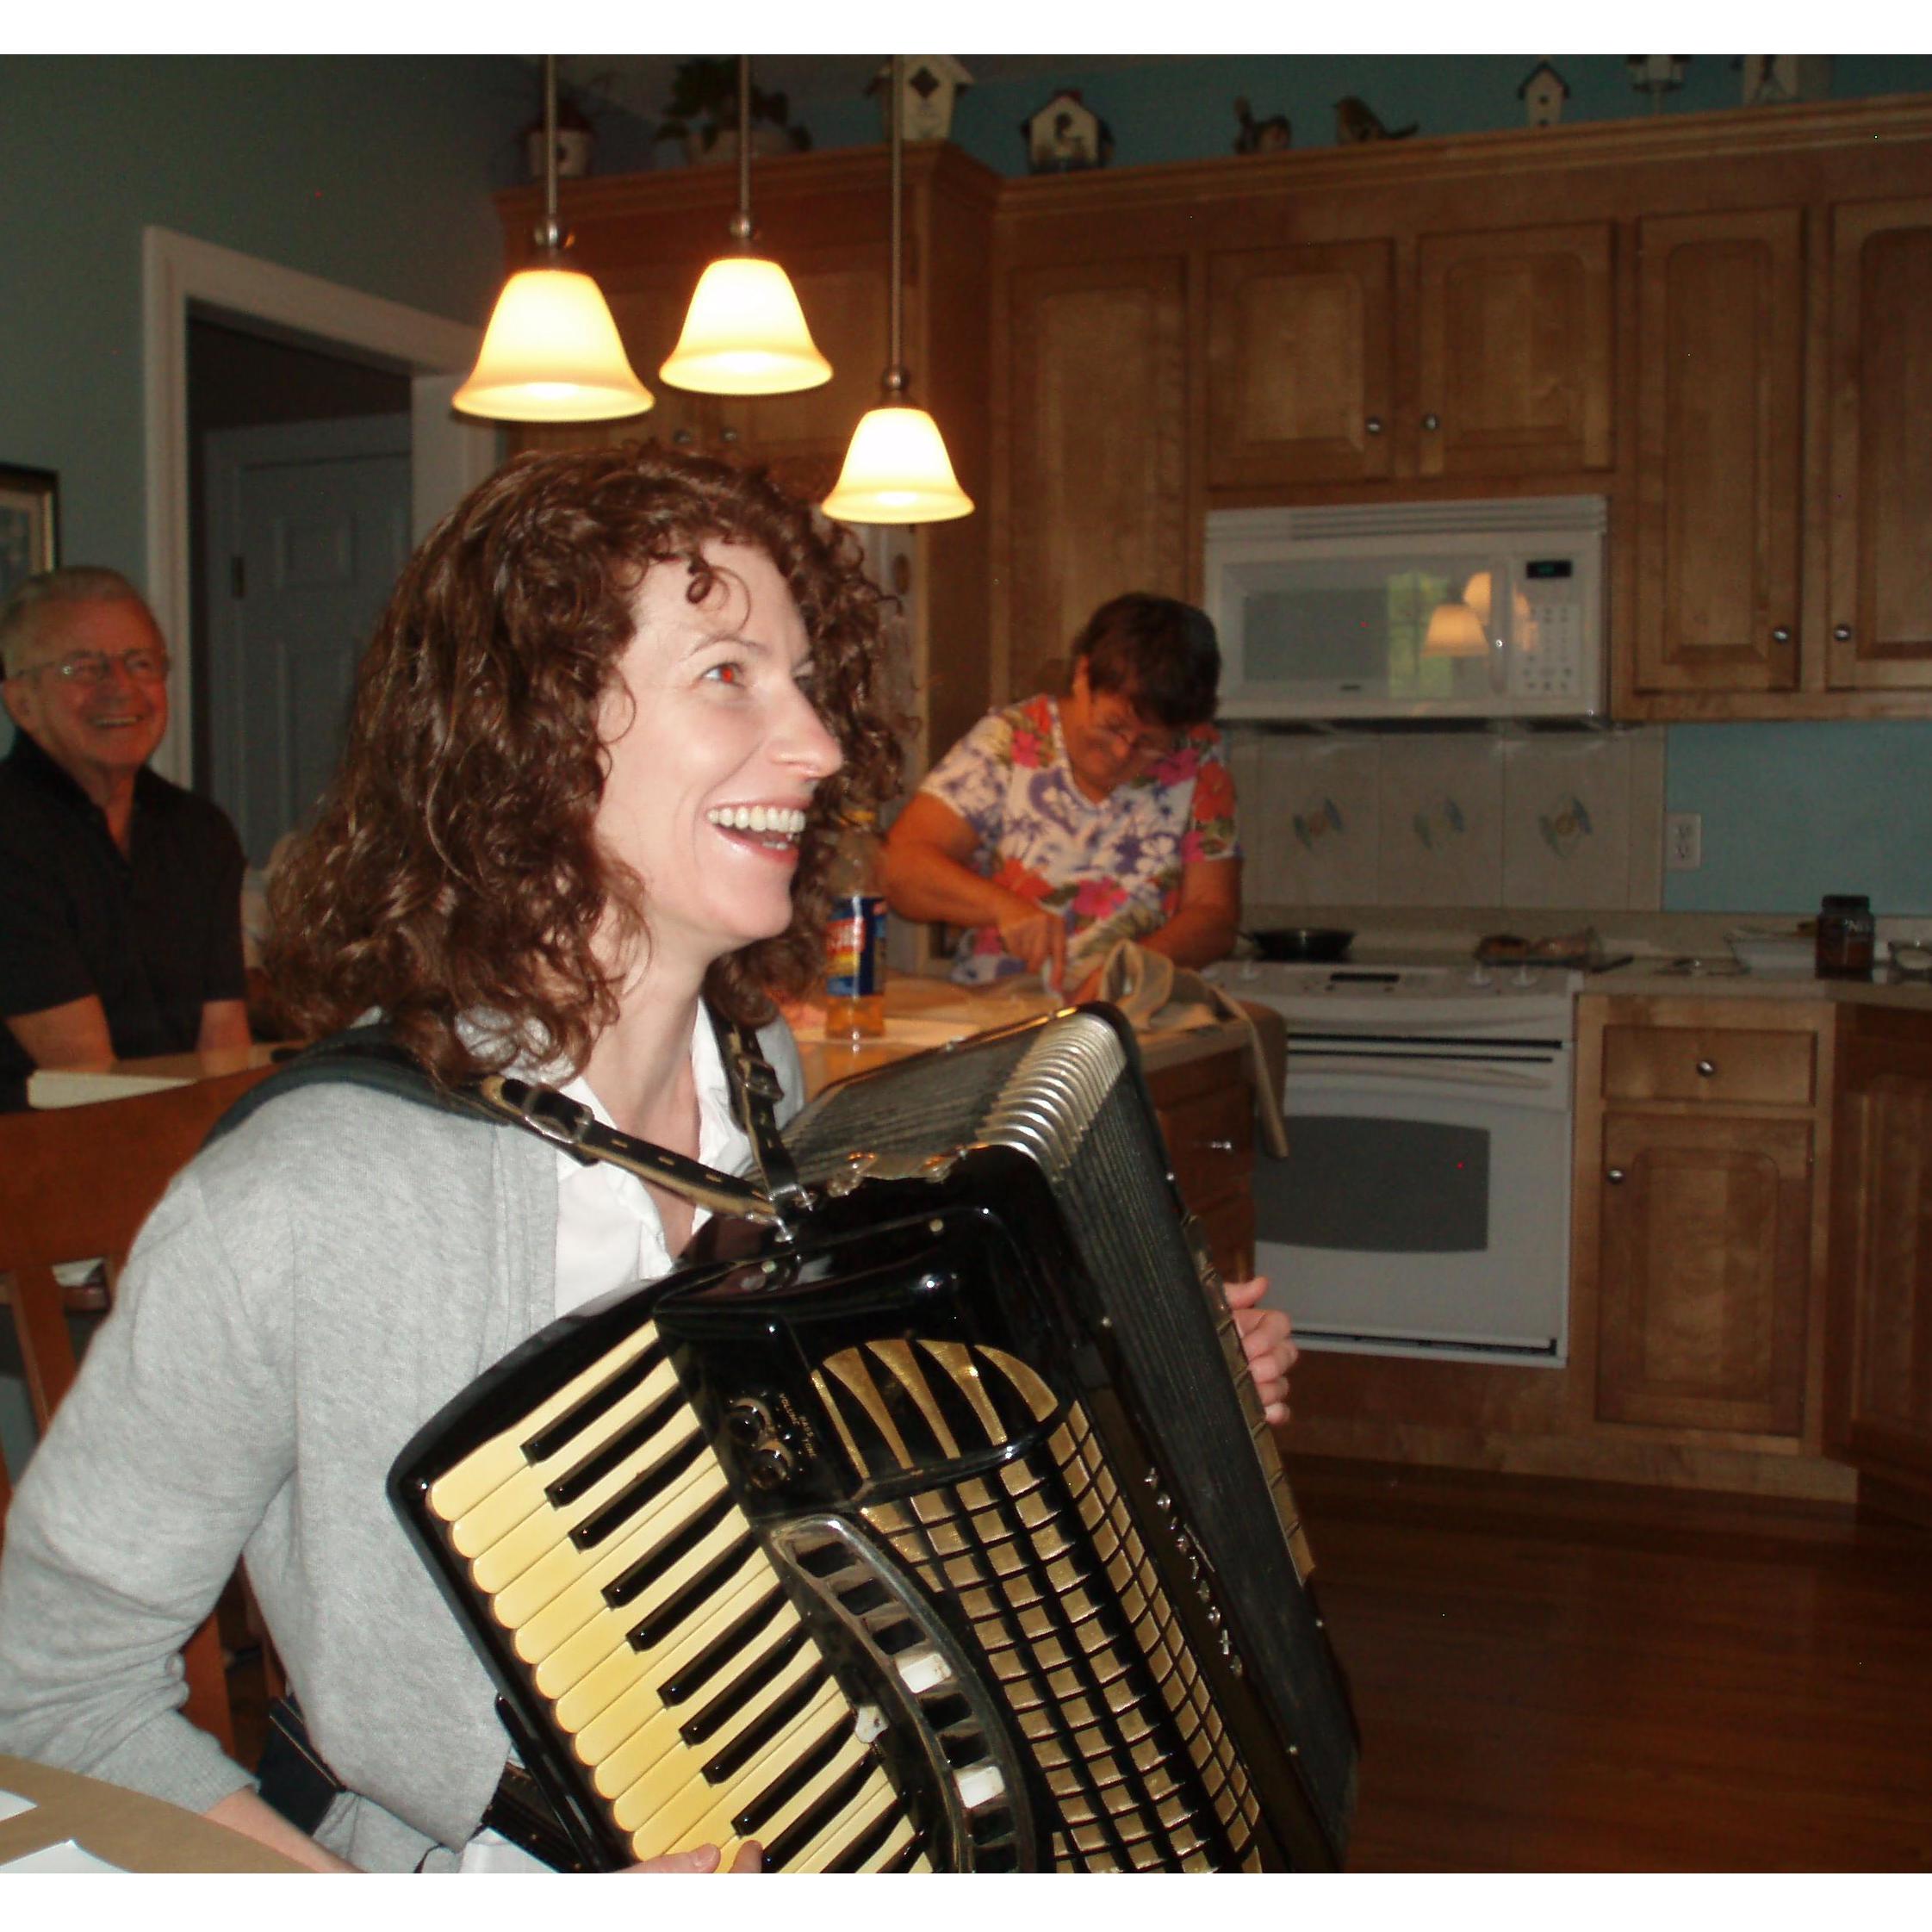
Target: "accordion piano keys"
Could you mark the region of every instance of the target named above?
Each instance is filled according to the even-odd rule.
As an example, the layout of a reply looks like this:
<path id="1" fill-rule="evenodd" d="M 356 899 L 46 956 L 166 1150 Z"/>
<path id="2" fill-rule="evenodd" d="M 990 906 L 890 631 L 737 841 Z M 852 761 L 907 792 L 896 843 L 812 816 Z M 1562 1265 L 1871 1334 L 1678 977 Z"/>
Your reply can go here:
<path id="1" fill-rule="evenodd" d="M 916 1864 L 913 1827 L 795 1609 L 777 1588 L 656 1345 L 647 1331 L 580 1376 L 504 1438 L 486 1443 L 435 1485 L 432 1506 L 452 1506 L 447 1531 L 506 1637 L 641 1861 L 705 1841 L 718 1843 L 728 1871 L 742 1841 L 756 1836 L 773 1863 L 790 1870 Z"/>

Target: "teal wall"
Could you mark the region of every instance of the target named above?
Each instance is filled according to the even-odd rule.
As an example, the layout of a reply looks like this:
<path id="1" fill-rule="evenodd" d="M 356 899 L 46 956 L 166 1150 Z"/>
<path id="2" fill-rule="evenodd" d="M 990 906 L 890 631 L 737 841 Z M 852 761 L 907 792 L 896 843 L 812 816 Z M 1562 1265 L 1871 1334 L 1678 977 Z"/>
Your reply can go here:
<path id="1" fill-rule="evenodd" d="M 1826 892 L 1867 893 L 1881 915 L 1932 915 L 1932 725 L 1900 722 L 1819 723 L 1674 726 L 1668 734 L 1667 809 L 1702 814 L 1702 868 L 1693 873 L 1665 874 L 1667 910 L 1813 912 Z"/>
<path id="2" fill-rule="evenodd" d="M 0 59 L 0 460 L 59 473 L 63 557 L 145 575 L 142 394 L 141 227 L 153 223 L 480 327 L 500 275 L 501 235 L 490 195 L 515 169 L 514 133 L 531 117 L 530 78 L 506 57 L 182 57 Z"/>
<path id="3" fill-rule="evenodd" d="M 1137 65 L 1084 69 L 1076 54 L 1050 79 L 975 84 L 958 102 L 952 138 L 983 163 L 1007 175 L 1027 171 L 1022 124 L 1059 85 L 1072 86 L 1112 130 L 1115 166 L 1196 159 L 1231 152 L 1237 131 L 1233 100 L 1246 96 L 1257 119 L 1287 114 L 1297 148 L 1326 146 L 1335 142 L 1334 102 L 1344 96 L 1359 96 L 1393 128 L 1415 121 L 1426 136 L 1519 127 L 1525 117 L 1515 90 L 1540 56 L 1531 54 L 1430 55 L 1261 54 L 1161 59 Z M 1625 119 L 1650 113 L 1649 102 L 1631 85 L 1622 56 L 1550 56 L 1570 88 L 1565 121 Z M 1840 98 L 1892 92 L 1932 91 L 1932 55 L 1836 56 L 1831 96 Z M 808 128 L 817 148 L 877 142 L 881 127 L 876 100 L 856 94 L 794 102 L 792 118 Z M 1668 97 L 1665 114 L 1738 107 L 1742 78 L 1725 54 L 1691 59 L 1682 87 Z M 659 147 L 660 164 L 674 158 L 668 147 Z"/>

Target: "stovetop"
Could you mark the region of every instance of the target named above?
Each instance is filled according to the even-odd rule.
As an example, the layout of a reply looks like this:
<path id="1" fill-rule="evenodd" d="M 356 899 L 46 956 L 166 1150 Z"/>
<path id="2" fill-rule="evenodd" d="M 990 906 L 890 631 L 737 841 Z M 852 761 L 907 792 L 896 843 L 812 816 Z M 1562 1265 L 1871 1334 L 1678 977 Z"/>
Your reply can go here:
<path id="1" fill-rule="evenodd" d="M 1475 1029 L 1486 1034 L 1523 1027 L 1566 1040 L 1574 1033 L 1574 997 L 1585 976 L 1577 971 L 1528 965 L 1483 966 L 1468 957 L 1421 962 L 1412 957 L 1376 959 L 1370 955 L 1328 965 L 1228 960 L 1211 970 L 1211 976 L 1236 997 L 1274 1005 L 1296 1026 L 1329 1030 L 1360 1027 L 1385 1032 Z"/>

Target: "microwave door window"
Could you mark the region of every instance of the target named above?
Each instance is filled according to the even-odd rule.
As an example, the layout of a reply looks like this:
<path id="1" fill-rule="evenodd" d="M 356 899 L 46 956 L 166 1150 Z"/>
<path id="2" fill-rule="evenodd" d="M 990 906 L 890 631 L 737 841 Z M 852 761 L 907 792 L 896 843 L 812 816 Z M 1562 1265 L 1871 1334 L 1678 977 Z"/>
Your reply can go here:
<path id="1" fill-rule="evenodd" d="M 1328 559 L 1251 568 L 1242 585 L 1240 684 L 1301 698 L 1482 705 L 1491 694 L 1498 655 L 1493 624 L 1465 601 L 1472 583 L 1500 580 L 1502 573 L 1466 556 L 1434 558 L 1398 567 L 1375 557 Z"/>

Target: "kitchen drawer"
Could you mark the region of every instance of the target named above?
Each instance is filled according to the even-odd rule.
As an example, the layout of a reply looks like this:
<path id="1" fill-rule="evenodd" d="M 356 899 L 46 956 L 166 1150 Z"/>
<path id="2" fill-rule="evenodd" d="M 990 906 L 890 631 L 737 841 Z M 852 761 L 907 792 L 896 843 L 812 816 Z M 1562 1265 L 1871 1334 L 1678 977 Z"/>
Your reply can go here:
<path id="1" fill-rule="evenodd" d="M 1612 1101 L 1668 1101 L 1810 1106 L 1814 1100 L 1816 1039 L 1810 1031 L 1782 1031 L 1715 1027 L 1641 1027 L 1611 1025 L 1604 1028 L 1603 1095 Z"/>
<path id="2" fill-rule="evenodd" d="M 1176 1179 L 1186 1204 L 1198 1214 L 1225 1196 L 1248 1192 L 1253 1164 L 1252 1091 L 1245 1080 L 1239 1080 L 1158 1107 L 1158 1116 Z"/>

